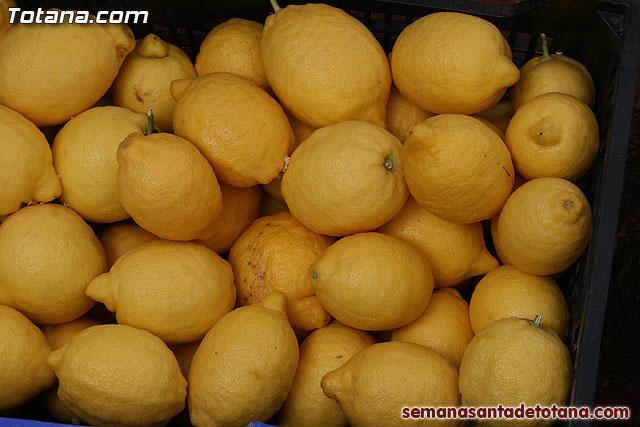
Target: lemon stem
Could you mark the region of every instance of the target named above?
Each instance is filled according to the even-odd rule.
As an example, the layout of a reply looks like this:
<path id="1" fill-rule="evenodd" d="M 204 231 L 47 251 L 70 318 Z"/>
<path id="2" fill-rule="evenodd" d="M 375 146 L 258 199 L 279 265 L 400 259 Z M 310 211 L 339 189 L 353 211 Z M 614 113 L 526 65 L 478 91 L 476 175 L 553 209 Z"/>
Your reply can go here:
<path id="1" fill-rule="evenodd" d="M 278 5 L 277 0 L 270 0 L 271 5 L 275 13 L 279 12 L 281 9 L 282 8 Z"/>
<path id="2" fill-rule="evenodd" d="M 383 165 L 387 170 L 392 171 L 394 170 L 395 162 L 394 158 L 393 157 L 389 155 L 390 156 L 386 156 L 384 160 Z"/>
<path id="3" fill-rule="evenodd" d="M 151 134 L 154 133 L 154 116 L 152 110 L 153 109 L 148 109 L 147 114 L 146 112 L 147 118 L 147 123 L 143 128 L 143 134 L 146 136 Z"/>
<path id="4" fill-rule="evenodd" d="M 564 207 L 568 210 L 570 210 L 573 206 L 573 202 L 569 201 L 565 201 Z"/>
<path id="5" fill-rule="evenodd" d="M 540 36 L 542 39 L 542 46 L 543 54 L 541 58 L 541 61 L 546 61 L 551 59 L 548 48 L 548 43 L 546 35 L 543 33 L 541 33 Z"/>
<path id="6" fill-rule="evenodd" d="M 310 271 L 310 275 L 312 279 L 317 279 L 318 275 L 317 271 L 313 269 Z"/>
<path id="7" fill-rule="evenodd" d="M 542 320 L 542 316 L 543 315 L 539 314 L 535 316 L 534 323 L 536 326 L 540 326 L 541 318 Z"/>

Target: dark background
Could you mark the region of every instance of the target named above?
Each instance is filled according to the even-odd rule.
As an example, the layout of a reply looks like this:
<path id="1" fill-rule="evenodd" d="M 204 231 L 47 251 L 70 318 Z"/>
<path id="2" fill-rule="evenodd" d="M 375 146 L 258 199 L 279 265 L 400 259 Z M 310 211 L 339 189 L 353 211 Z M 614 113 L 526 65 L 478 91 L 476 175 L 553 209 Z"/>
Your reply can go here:
<path id="1" fill-rule="evenodd" d="M 640 239 L 640 165 L 640 74 L 639 76 L 634 108 L 633 123 L 628 151 L 624 187 L 617 232 L 617 241 L 614 256 L 600 356 L 596 405 L 627 406 L 631 407 L 631 420 L 623 424 L 640 426 L 640 336 L 638 335 L 640 323 Z M 595 422 L 594 425 L 604 425 L 604 422 Z"/>

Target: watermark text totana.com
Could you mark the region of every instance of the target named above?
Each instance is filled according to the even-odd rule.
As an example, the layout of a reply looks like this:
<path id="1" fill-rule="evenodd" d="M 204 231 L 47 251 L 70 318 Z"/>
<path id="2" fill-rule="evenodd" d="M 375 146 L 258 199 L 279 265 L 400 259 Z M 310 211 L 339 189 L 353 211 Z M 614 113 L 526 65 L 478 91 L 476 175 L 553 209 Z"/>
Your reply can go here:
<path id="1" fill-rule="evenodd" d="M 577 407 L 552 405 L 548 407 L 539 405 L 533 406 L 522 405 L 514 407 L 500 405 L 493 407 L 403 407 L 400 416 L 404 419 L 457 419 L 461 420 L 484 419 L 543 419 L 566 420 L 591 420 L 595 419 L 610 420 L 628 420 L 630 416 L 630 409 L 624 406 L 614 407 L 596 407 L 592 409 L 588 407 Z"/>
<path id="2" fill-rule="evenodd" d="M 56 10 L 39 8 L 36 10 L 24 10 L 18 7 L 9 7 L 8 10 L 10 14 L 9 21 L 12 24 L 62 24 L 66 23 L 71 24 L 118 24 L 147 23 L 149 16 L 149 12 L 142 10 L 134 10 L 124 11 L 120 10 L 108 11 L 98 11 L 95 15 L 91 15 L 88 11 L 68 10 Z"/>

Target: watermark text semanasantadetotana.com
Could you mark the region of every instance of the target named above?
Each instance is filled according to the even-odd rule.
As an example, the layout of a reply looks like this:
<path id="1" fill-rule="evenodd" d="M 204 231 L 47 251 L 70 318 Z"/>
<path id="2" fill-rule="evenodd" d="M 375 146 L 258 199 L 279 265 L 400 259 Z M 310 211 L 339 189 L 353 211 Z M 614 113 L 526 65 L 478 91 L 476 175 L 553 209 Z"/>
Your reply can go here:
<path id="1" fill-rule="evenodd" d="M 576 420 L 587 419 L 626 420 L 630 418 L 630 409 L 624 406 L 616 407 L 596 407 L 592 409 L 588 407 L 570 407 L 552 405 L 548 407 L 539 405 L 533 406 L 526 406 L 522 403 L 520 406 L 512 407 L 500 405 L 493 407 L 403 407 L 400 416 L 404 419 L 457 419 L 461 420 L 484 419 L 539 419 Z"/>
<path id="2" fill-rule="evenodd" d="M 114 24 L 147 23 L 149 16 L 149 12 L 143 10 L 121 11 L 117 10 L 111 11 L 98 11 L 95 15 L 91 15 L 88 11 L 45 9 L 39 8 L 36 10 L 24 10 L 18 7 L 9 7 L 8 10 L 10 14 L 9 21 L 12 24 L 62 24 L 66 23 L 73 24 Z"/>

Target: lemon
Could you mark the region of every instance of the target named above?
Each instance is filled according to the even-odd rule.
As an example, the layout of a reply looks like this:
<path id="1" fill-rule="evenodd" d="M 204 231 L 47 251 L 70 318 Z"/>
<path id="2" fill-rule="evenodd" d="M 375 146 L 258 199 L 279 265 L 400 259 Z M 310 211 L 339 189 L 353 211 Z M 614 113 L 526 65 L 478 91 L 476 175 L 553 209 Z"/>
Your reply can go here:
<path id="1" fill-rule="evenodd" d="M 513 186 L 515 173 L 509 151 L 497 133 L 478 120 L 467 116 L 456 114 L 443 114 L 428 119 L 412 128 L 405 141 L 403 149 L 403 158 L 407 185 L 411 193 L 418 203 L 435 215 L 446 221 L 465 224 L 477 222 L 490 218 L 497 214 L 510 194 Z"/>
<path id="2" fill-rule="evenodd" d="M 53 350 L 57 350 L 70 342 L 72 338 L 80 332 L 90 327 L 101 324 L 98 321 L 88 316 L 83 316 L 72 321 L 56 325 L 43 327 L 43 332 Z M 42 402 L 47 412 L 60 422 L 71 423 L 78 420 L 77 415 L 68 409 L 60 400 L 57 395 L 57 385 L 41 395 Z"/>
<path id="3" fill-rule="evenodd" d="M 559 93 L 545 93 L 532 99 L 520 107 L 511 120 L 505 142 L 511 152 L 516 171 L 527 180 L 543 177 L 551 177 L 562 178 L 574 181 L 583 176 L 590 169 L 596 158 L 599 146 L 599 132 L 596 117 L 587 104 L 570 95 Z"/>
<path id="4" fill-rule="evenodd" d="M 3 190 L 0 196 L 0 215 L 5 215 L 17 211 L 22 204 L 34 200 L 45 202 L 51 201 L 61 194 L 61 186 L 52 164 L 52 154 L 45 136 L 35 125 L 18 113 L 0 104 L 0 149 L 2 153 L 0 160 L 0 168 L 3 172 L 0 176 L 0 186 Z"/>
<path id="5" fill-rule="evenodd" d="M 0 0 L 0 37 L 13 26 L 9 23 L 10 18 L 10 12 L 7 10 L 11 7 L 17 7 L 15 0 Z"/>
<path id="6" fill-rule="evenodd" d="M 196 59 L 195 67 L 198 77 L 215 72 L 227 72 L 239 75 L 248 79 L 263 89 L 268 90 L 269 88 L 265 75 L 260 52 L 260 41 L 262 37 L 263 25 L 257 22 L 239 18 L 232 18 L 214 27 L 208 34 L 202 43 Z"/>
<path id="7" fill-rule="evenodd" d="M 463 299 L 458 291 L 454 289 L 442 289 L 434 292 L 430 299 L 429 304 L 423 314 L 411 323 L 393 331 L 391 340 L 410 342 L 422 345 L 436 351 L 455 367 L 459 367 L 466 347 L 474 335 L 469 318 L 469 304 Z"/>
<path id="8" fill-rule="evenodd" d="M 285 109 L 286 114 L 294 134 L 294 140 L 293 149 L 297 148 L 300 144 L 314 132 L 318 128 L 309 125 L 305 123 L 299 119 L 294 115 Z"/>
<path id="9" fill-rule="evenodd" d="M 553 331 L 530 320 L 512 317 L 496 321 L 475 335 L 465 350 L 459 373 L 459 384 L 463 406 L 490 407 L 501 405 L 508 407 L 518 406 L 522 403 L 526 406 L 532 407 L 538 404 L 542 407 L 561 406 L 566 404 L 571 386 L 572 366 L 568 349 Z M 508 425 L 539 426 L 552 424 L 553 420 L 523 420 L 516 422 L 509 420 L 487 420 L 480 421 L 482 425 L 491 426 Z"/>
<path id="10" fill-rule="evenodd" d="M 433 114 L 426 111 L 412 102 L 402 95 L 395 85 L 392 85 L 390 95 L 388 99 L 387 105 L 386 128 L 403 143 L 411 128 L 416 125 L 433 116 Z"/>
<path id="11" fill-rule="evenodd" d="M 508 88 L 518 81 L 520 72 L 512 61 L 511 51 L 506 40 L 500 31 L 491 23 L 480 18 L 465 14 L 453 12 L 436 12 L 420 18 L 403 29 L 394 45 L 391 56 L 391 66 L 394 83 L 402 94 L 415 104 L 427 111 L 439 114 L 449 113 L 472 114 L 488 109 L 496 104 Z"/>
<path id="12" fill-rule="evenodd" d="M 281 103 L 294 115 L 306 124 L 317 128 L 349 120 L 364 120 L 380 126 L 385 126 L 385 108 L 391 85 L 391 74 L 385 53 L 371 32 L 357 19 L 340 9 L 324 4 L 290 5 L 267 17 L 260 45 L 266 79 Z"/>
<path id="13" fill-rule="evenodd" d="M 290 211 L 299 221 L 317 233 L 335 236 L 342 236 L 359 232 L 370 231 L 382 225 L 394 216 L 402 207 L 408 194 L 404 180 L 401 145 L 397 138 L 381 127 L 362 121 L 348 121 L 318 129 L 295 150 L 283 176 L 282 193 Z"/>
<path id="14" fill-rule="evenodd" d="M 0 103 L 19 112 L 40 127 L 61 124 L 90 107 L 104 95 L 115 78 L 126 55 L 134 48 L 135 42 L 131 29 L 123 24 L 100 25 L 96 24 L 76 25 L 67 23 L 57 24 L 34 25 L 18 24 L 0 38 Z M 35 56 L 33 52 L 43 53 Z"/>
<path id="15" fill-rule="evenodd" d="M 474 289 L 470 303 L 469 314 L 473 331 L 477 333 L 498 319 L 511 317 L 534 318 L 538 314 L 542 315 L 541 325 L 554 330 L 562 340 L 567 339 L 569 319 L 568 307 L 562 292 L 553 279 L 549 277 L 532 275 L 521 271 L 512 265 L 504 265 L 489 273 L 481 279 Z"/>
<path id="16" fill-rule="evenodd" d="M 478 120 L 484 124 L 500 136 L 501 140 L 504 141 L 506 136 L 506 133 L 500 127 L 489 120 L 483 117 L 477 115 L 473 115 L 469 117 L 472 117 Z"/>
<path id="17" fill-rule="evenodd" d="M 0 412 L 20 405 L 55 383 L 55 376 L 46 361 L 51 351 L 51 347 L 41 331 L 22 314 L 11 307 L 0 305 L 0 366 L 0 381 L 3 385 L 0 389 Z"/>
<path id="18" fill-rule="evenodd" d="M 387 330 L 397 328 L 413 321 L 424 312 L 433 289 L 433 277 L 428 261 L 414 246 L 397 238 L 379 233 L 371 232 L 357 234 L 343 238 L 327 248 L 311 266 L 309 274 L 318 299 L 331 315 L 346 325 L 362 330 Z"/>
<path id="19" fill-rule="evenodd" d="M 563 271 L 579 258 L 589 242 L 592 221 L 589 203 L 580 189 L 569 181 L 558 178 L 539 178 L 527 182 L 513 192 L 505 204 L 497 220 L 496 226 L 499 238 L 494 240 L 494 244 L 498 249 L 498 254 L 503 254 L 504 258 L 524 272 L 539 275 L 550 275 Z"/>
<path id="20" fill-rule="evenodd" d="M 220 186 L 222 197 L 222 210 L 214 220 L 213 229 L 213 237 L 207 240 L 201 241 L 206 246 L 218 253 L 228 252 L 231 248 L 233 244 L 240 235 L 260 214 L 261 198 L 261 193 L 257 186 L 241 188 L 233 187 L 222 183 Z"/>
<path id="21" fill-rule="evenodd" d="M 434 278 L 434 283 L 436 288 L 455 286 L 474 276 L 486 274 L 498 266 L 498 262 L 485 247 L 482 225 L 478 223 L 468 224 L 457 224 L 440 219 L 416 202 L 413 198 L 409 197 L 401 211 L 377 231 L 397 237 L 411 243 L 423 253 L 430 263 Z"/>
<path id="22" fill-rule="evenodd" d="M 300 347 L 300 356 L 298 365 L 291 389 L 284 403 L 277 416 L 277 424 L 284 427 L 313 427 L 317 426 L 332 427 L 340 427 L 348 425 L 348 421 L 337 403 L 324 395 L 321 386 L 321 379 L 327 373 L 340 367 L 359 351 L 375 343 L 374 339 L 365 332 L 354 329 L 335 321 L 325 327 L 316 330 L 304 339 Z"/>
<path id="23" fill-rule="evenodd" d="M 595 103 L 595 88 L 593 80 L 586 67 L 576 60 L 561 54 L 549 54 L 546 36 L 542 33 L 543 47 L 543 55 L 531 59 L 524 64 L 520 71 L 521 75 L 519 80 L 512 89 L 510 95 L 511 102 L 514 110 L 518 110 L 522 105 L 541 94 L 553 92 L 558 92 L 572 95 L 585 103 L 592 109 Z"/>
<path id="24" fill-rule="evenodd" d="M 245 230 L 235 242 L 229 254 L 229 261 L 233 269 L 237 291 L 237 303 L 241 306 L 260 302 L 264 297 L 274 291 L 282 292 L 287 301 L 287 316 L 294 329 L 303 331 L 316 329 L 326 325 L 330 318 L 316 297 L 308 273 L 309 267 L 333 241 L 329 238 L 315 233 L 303 225 L 290 214 L 282 212 L 271 216 L 265 216 L 258 219 Z"/>
<path id="25" fill-rule="evenodd" d="M 90 327 L 99 325 L 101 323 L 89 316 L 85 315 L 69 322 L 53 325 L 44 326 L 42 329 L 44 334 L 54 351 L 61 348 L 70 342 L 72 338 L 80 332 Z"/>
<path id="26" fill-rule="evenodd" d="M 118 146 L 130 133 L 142 132 L 147 120 L 145 115 L 132 112 L 126 108 L 106 106 L 90 109 L 71 119 L 57 134 L 52 146 L 53 164 L 60 177 L 62 188 L 61 200 L 88 221 L 110 223 L 125 219 L 129 216 L 121 204 L 117 189 L 118 162 L 116 154 Z"/>
<path id="27" fill-rule="evenodd" d="M 505 134 L 510 121 L 514 114 L 514 111 L 510 101 L 508 100 L 504 100 L 487 110 L 485 110 L 475 114 L 475 116 L 486 119 L 492 123 L 500 129 Z"/>
<path id="28" fill-rule="evenodd" d="M 265 191 L 262 196 L 261 203 L 260 216 L 267 216 L 274 215 L 281 212 L 289 212 L 287 205 L 283 202 L 272 196 Z"/>
<path id="29" fill-rule="evenodd" d="M 120 223 L 111 225 L 98 234 L 101 243 L 104 248 L 107 261 L 107 266 L 109 270 L 116 260 L 130 249 L 140 245 L 157 239 L 158 237 L 134 224 Z"/>
<path id="30" fill-rule="evenodd" d="M 135 133 L 128 136 L 119 146 L 117 150 L 118 168 L 117 187 L 122 205 L 139 226 L 161 238 L 175 240 L 207 239 L 212 237 L 214 220 L 221 210 L 221 194 L 216 175 L 210 165 L 193 144 L 183 138 L 167 133 L 159 133 L 146 136 L 140 133 Z"/>
<path id="31" fill-rule="evenodd" d="M 90 227 L 74 211 L 59 204 L 43 204 L 25 207 L 5 219 L 0 226 L 0 303 L 14 307 L 38 324 L 54 324 L 68 322 L 84 314 L 93 306 L 94 302 L 84 294 L 85 288 L 92 279 L 106 270 L 106 261 L 103 248 Z"/>
<path id="32" fill-rule="evenodd" d="M 97 325 L 79 333 L 66 345 L 50 354 L 48 362 L 55 372 L 59 381 L 58 395 L 62 403 L 82 419 L 93 425 L 152 426 L 164 425 L 184 408 L 187 382 L 182 376 L 174 355 L 160 339 L 145 331 L 125 325 Z"/>
<path id="33" fill-rule="evenodd" d="M 291 128 L 280 105 L 261 88 L 243 77 L 229 73 L 211 73 L 192 80 L 179 80 L 172 83 L 172 93 L 177 100 L 173 118 L 174 133 L 192 142 L 210 162 L 222 182 L 237 187 L 246 187 L 258 184 L 267 184 L 277 176 L 284 167 L 285 158 L 291 150 L 294 138 Z"/>
<path id="34" fill-rule="evenodd" d="M 180 48 L 164 41 L 158 36 L 154 34 L 147 34 L 144 39 L 137 41 L 135 49 L 126 57 L 112 86 L 111 92 L 113 99 L 114 105 L 128 108 L 133 111 L 140 113 L 146 113 L 149 109 L 153 110 L 158 128 L 162 131 L 171 132 L 175 102 L 170 91 L 170 85 L 173 80 L 188 78 L 193 78 L 197 75 L 189 57 Z"/>
<path id="35" fill-rule="evenodd" d="M 118 259 L 109 272 L 101 275 L 91 281 L 86 290 L 88 296 L 103 303 L 110 311 L 115 312 L 118 323 L 125 324 L 148 331 L 161 338 L 168 344 L 188 343 L 202 338 L 221 317 L 232 309 L 235 301 L 235 289 L 232 270 L 228 262 L 203 245 L 195 243 L 158 240 L 133 248 Z"/>
<path id="36" fill-rule="evenodd" d="M 417 344 L 398 341 L 383 343 L 377 343 L 360 351 L 339 368 L 326 374 L 322 379 L 321 385 L 325 394 L 339 403 L 351 426 L 405 426 L 408 420 L 402 418 L 403 408 L 413 406 L 422 407 L 459 406 L 460 396 L 458 389 L 458 372 L 454 367 L 435 351 Z M 454 426 L 458 424 L 458 420 L 423 420 L 420 425 Z"/>
<path id="37" fill-rule="evenodd" d="M 261 303 L 235 309 L 223 317 L 207 334 L 200 345 L 193 359 L 189 375 L 189 386 L 188 403 L 191 421 L 195 427 L 206 426 L 211 427 L 233 425 L 245 425 L 253 421 L 267 421 L 273 416 L 284 401 L 293 381 L 299 357 L 297 339 L 285 315 L 285 300 L 282 294 L 274 292 L 264 298 Z"/>
<path id="38" fill-rule="evenodd" d="M 292 151 L 296 149 L 301 143 L 313 133 L 317 129 L 307 125 L 285 110 L 288 119 L 294 135 L 294 142 Z M 270 183 L 262 185 L 262 187 L 267 193 L 278 201 L 284 203 L 284 199 L 281 192 L 282 174 L 281 172 L 277 177 L 273 179 Z"/>
<path id="39" fill-rule="evenodd" d="M 182 375 L 187 378 L 190 371 L 191 364 L 196 351 L 200 344 L 201 340 L 200 340 L 189 343 L 179 344 L 170 346 L 170 348 L 173 352 L 177 360 L 181 370 Z"/>

